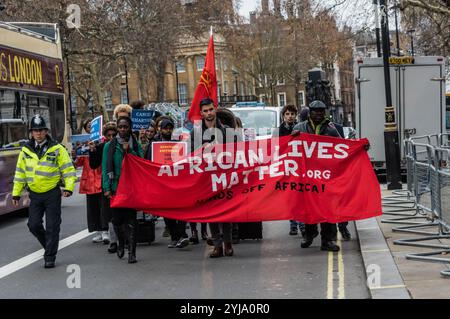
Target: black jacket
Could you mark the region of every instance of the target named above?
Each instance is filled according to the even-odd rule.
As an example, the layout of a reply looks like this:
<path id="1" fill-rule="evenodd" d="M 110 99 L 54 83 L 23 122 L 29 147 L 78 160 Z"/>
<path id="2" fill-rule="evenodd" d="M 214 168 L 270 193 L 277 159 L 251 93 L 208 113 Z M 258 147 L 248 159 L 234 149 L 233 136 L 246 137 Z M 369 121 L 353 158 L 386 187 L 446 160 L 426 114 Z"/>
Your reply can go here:
<path id="1" fill-rule="evenodd" d="M 282 122 L 278 129 L 278 134 L 276 135 L 280 137 L 282 136 L 286 136 L 291 134 L 293 130 L 293 129 L 296 124 L 295 122 L 291 125 L 285 122 Z"/>
<path id="2" fill-rule="evenodd" d="M 103 149 L 105 144 L 106 143 L 101 143 L 97 145 L 96 145 L 95 149 L 93 152 L 89 151 L 89 165 L 91 169 L 95 169 L 101 166 L 102 162 Z"/>
<path id="3" fill-rule="evenodd" d="M 202 120 L 202 125 L 201 129 L 199 128 L 193 128 L 190 133 L 190 146 L 191 152 L 194 152 L 197 148 L 201 147 L 204 143 L 211 143 L 215 141 L 216 141 L 217 137 L 215 135 L 211 134 L 210 139 L 206 138 L 205 134 L 204 134 L 208 129 L 205 124 L 205 120 Z M 216 123 L 216 129 L 220 130 L 220 131 L 222 135 L 222 141 L 218 141 L 219 143 L 236 142 L 234 141 L 226 141 L 226 129 L 230 127 L 223 125 L 217 118 Z M 197 135 L 201 136 L 202 141 L 200 145 L 195 145 L 195 136 Z"/>
<path id="4" fill-rule="evenodd" d="M 341 137 L 338 132 L 333 123 L 332 124 L 329 120 L 325 120 L 327 121 L 324 121 L 320 129 L 319 135 L 322 135 L 336 137 Z M 293 129 L 293 131 L 298 131 L 301 133 L 317 134 L 316 133 L 309 120 L 298 123 Z"/>

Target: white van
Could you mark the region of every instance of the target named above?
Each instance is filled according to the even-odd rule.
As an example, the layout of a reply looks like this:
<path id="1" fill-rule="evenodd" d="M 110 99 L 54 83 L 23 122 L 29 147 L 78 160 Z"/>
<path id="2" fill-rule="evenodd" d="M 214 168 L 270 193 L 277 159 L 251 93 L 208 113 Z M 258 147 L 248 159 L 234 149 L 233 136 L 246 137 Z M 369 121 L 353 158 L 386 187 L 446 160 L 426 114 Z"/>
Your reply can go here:
<path id="1" fill-rule="evenodd" d="M 239 117 L 242 122 L 244 129 L 254 129 L 256 133 L 256 139 L 261 139 L 268 138 L 272 137 L 274 130 L 280 126 L 281 122 L 281 107 L 235 107 L 230 109 L 236 117 Z"/>

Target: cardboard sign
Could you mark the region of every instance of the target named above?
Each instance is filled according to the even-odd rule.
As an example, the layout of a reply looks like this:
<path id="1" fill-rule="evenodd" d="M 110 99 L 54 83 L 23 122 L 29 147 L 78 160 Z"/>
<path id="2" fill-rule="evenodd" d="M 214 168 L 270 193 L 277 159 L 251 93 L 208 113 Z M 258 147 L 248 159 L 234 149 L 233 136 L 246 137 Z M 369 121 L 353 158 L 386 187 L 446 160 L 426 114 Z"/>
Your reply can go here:
<path id="1" fill-rule="evenodd" d="M 154 116 L 154 110 L 132 110 L 132 118 L 131 116 L 132 122 L 132 129 L 133 131 L 143 129 L 148 129 L 150 123 Z"/>
<path id="2" fill-rule="evenodd" d="M 104 116 L 98 116 L 91 121 L 91 129 L 90 138 L 92 141 L 96 141 L 101 139 L 102 137 L 103 117 Z"/>
<path id="3" fill-rule="evenodd" d="M 71 138 L 72 150 L 74 150 L 76 156 L 83 155 L 88 155 L 89 147 L 88 148 L 88 143 L 90 140 L 91 135 L 89 134 L 80 134 L 76 135 L 72 135 Z"/>
<path id="4" fill-rule="evenodd" d="M 173 163 L 178 161 L 187 155 L 187 142 L 152 142 L 152 161 L 159 164 L 171 165 Z"/>

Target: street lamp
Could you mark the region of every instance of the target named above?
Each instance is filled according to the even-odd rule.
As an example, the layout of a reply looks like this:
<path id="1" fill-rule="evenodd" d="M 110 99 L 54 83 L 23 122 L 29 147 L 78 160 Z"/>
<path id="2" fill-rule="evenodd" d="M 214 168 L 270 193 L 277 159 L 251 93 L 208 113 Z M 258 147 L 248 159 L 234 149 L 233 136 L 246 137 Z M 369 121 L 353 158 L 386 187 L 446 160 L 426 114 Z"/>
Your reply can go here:
<path id="1" fill-rule="evenodd" d="M 413 39 L 414 41 L 413 36 L 415 32 L 415 29 L 410 29 L 406 32 L 410 35 L 411 47 L 411 56 L 414 56 L 414 48 L 413 41 Z"/>
<path id="2" fill-rule="evenodd" d="M 68 88 L 69 102 L 69 111 L 70 127 L 72 131 L 74 130 L 73 119 L 73 108 L 72 104 L 71 85 L 71 81 L 69 63 L 69 56 L 67 52 L 67 46 L 69 42 L 65 38 L 62 44 L 63 44 L 63 51 L 66 59 L 67 77 Z"/>
<path id="3" fill-rule="evenodd" d="M 130 103 L 129 98 L 129 93 L 128 78 L 128 74 L 127 63 L 126 56 L 122 57 L 124 58 L 125 77 L 126 88 L 127 98 L 127 104 L 129 104 Z"/>
<path id="4" fill-rule="evenodd" d="M 388 19 L 388 12 L 386 4 L 386 0 L 380 0 L 380 7 L 382 11 L 381 19 L 382 35 L 383 57 L 385 88 L 386 103 L 385 112 L 385 121 L 384 136 L 386 161 L 387 185 L 388 190 L 402 189 L 400 167 L 400 154 L 398 130 L 395 115 L 395 109 L 392 103 L 391 85 L 390 78 L 389 60 L 390 50 L 389 52 L 390 45 Z"/>
<path id="5" fill-rule="evenodd" d="M 178 70 L 177 59 L 175 59 L 173 60 L 175 67 L 176 84 L 176 87 L 177 103 L 178 107 L 180 107 L 179 98 L 179 87 Z"/>

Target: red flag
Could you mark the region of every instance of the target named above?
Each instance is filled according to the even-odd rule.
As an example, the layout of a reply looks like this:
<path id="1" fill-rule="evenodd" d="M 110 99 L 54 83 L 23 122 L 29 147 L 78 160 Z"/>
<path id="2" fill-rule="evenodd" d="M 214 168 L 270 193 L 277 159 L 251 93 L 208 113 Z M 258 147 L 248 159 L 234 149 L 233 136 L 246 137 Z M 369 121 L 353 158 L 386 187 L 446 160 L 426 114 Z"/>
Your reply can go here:
<path id="1" fill-rule="evenodd" d="M 273 139 L 222 145 L 217 144 L 211 152 L 216 154 L 212 163 L 202 159 L 201 151 L 197 151 L 184 160 L 178 161 L 172 165 L 162 165 L 128 154 L 124 160 L 117 192 L 111 203 L 111 207 L 124 207 L 147 211 L 158 216 L 195 222 L 243 222 L 281 220 L 296 220 L 311 224 L 326 222 L 333 223 L 370 218 L 381 214 L 381 194 L 379 184 L 364 147 L 368 143 L 367 139 L 351 140 L 302 133 L 298 137 L 288 136 L 280 137 L 278 146 Z"/>
<path id="2" fill-rule="evenodd" d="M 211 35 L 208 46 L 205 61 L 204 67 L 192 101 L 188 116 L 189 119 L 193 122 L 201 119 L 200 108 L 200 101 L 205 98 L 209 98 L 213 100 L 215 108 L 218 106 L 217 93 L 217 84 L 215 64 L 214 43 L 213 36 Z"/>

